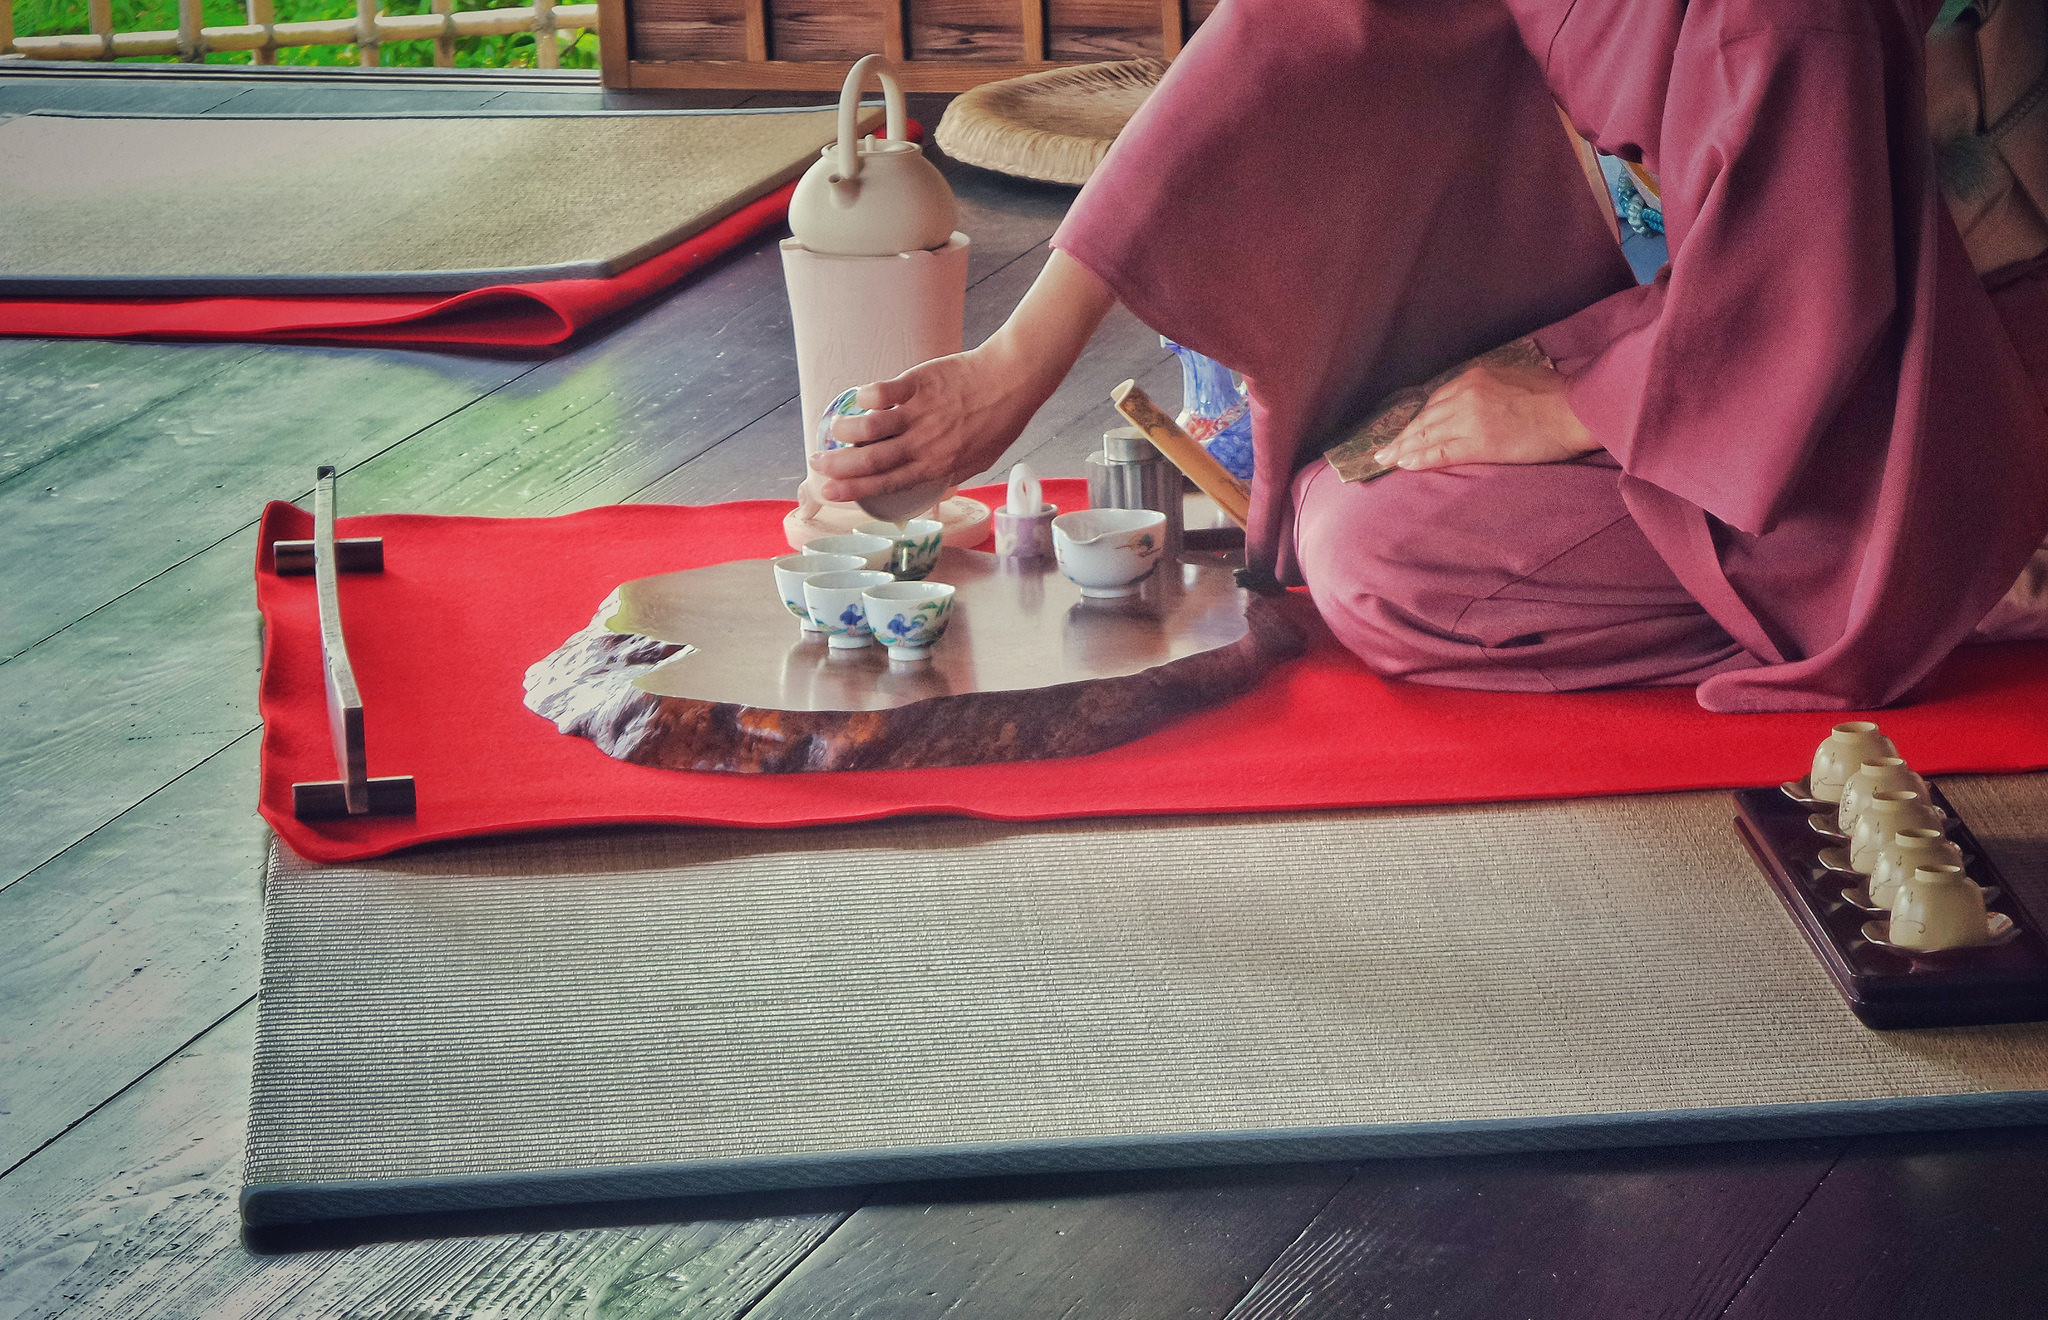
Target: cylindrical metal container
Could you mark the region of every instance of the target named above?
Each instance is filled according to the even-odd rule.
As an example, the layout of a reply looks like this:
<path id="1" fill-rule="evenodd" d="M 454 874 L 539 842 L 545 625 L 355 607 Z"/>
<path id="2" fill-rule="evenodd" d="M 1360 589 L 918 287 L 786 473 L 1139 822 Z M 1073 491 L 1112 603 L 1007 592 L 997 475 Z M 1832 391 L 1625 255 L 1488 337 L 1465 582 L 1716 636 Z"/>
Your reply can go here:
<path id="1" fill-rule="evenodd" d="M 1168 564 L 1178 559 L 1183 547 L 1182 475 L 1137 427 L 1124 427 L 1105 433 L 1103 450 L 1086 458 L 1090 506 L 1097 508 L 1151 509 L 1165 513 L 1163 557 Z"/>

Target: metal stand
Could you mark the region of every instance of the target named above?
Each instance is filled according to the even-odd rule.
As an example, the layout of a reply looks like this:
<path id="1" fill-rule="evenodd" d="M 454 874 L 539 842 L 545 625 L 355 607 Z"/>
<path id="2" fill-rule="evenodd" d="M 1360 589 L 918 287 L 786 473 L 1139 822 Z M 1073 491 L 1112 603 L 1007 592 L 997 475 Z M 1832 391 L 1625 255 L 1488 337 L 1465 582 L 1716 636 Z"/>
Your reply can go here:
<path id="1" fill-rule="evenodd" d="M 325 820 L 370 815 L 415 815 L 415 783 L 411 776 L 369 778 L 367 771 L 362 700 L 351 668 L 342 629 L 338 595 L 338 572 L 382 572 L 382 538 L 354 538 L 338 542 L 335 536 L 336 471 L 332 466 L 318 468 L 314 502 L 315 535 L 311 541 L 281 541 L 273 544 L 274 568 L 281 575 L 314 574 L 321 632 L 322 659 L 329 719 L 340 780 L 293 783 L 293 814 L 300 820 Z"/>

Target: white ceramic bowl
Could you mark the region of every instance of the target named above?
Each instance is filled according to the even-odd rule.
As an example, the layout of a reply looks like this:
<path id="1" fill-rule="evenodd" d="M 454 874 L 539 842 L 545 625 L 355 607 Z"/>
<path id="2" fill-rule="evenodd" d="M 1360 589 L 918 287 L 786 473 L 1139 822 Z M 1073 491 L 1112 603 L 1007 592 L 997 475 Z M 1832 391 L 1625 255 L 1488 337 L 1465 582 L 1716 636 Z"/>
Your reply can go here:
<path id="1" fill-rule="evenodd" d="M 894 543 L 889 537 L 855 532 L 831 535 L 814 539 L 804 546 L 804 552 L 815 554 L 849 554 L 859 557 L 868 569 L 889 572 L 895 548 Z"/>
<path id="2" fill-rule="evenodd" d="M 864 608 L 874 638 L 887 647 L 891 660 L 919 660 L 929 658 L 929 647 L 941 637 L 948 626 L 954 602 L 955 587 L 943 583 L 900 581 L 869 588 L 863 595 Z"/>
<path id="3" fill-rule="evenodd" d="M 1154 570 L 1163 552 L 1165 513 L 1153 510 L 1093 509 L 1059 515 L 1051 521 L 1055 556 L 1061 571 L 1080 586 L 1084 597 L 1119 597 L 1135 594 L 1139 583 Z"/>
<path id="4" fill-rule="evenodd" d="M 873 640 L 862 600 L 863 592 L 894 580 L 889 573 L 877 570 L 823 572 L 805 580 L 804 587 L 808 609 L 819 630 L 826 633 L 828 644 L 835 649 L 852 649 L 870 645 Z"/>
<path id="5" fill-rule="evenodd" d="M 824 572 L 862 570 L 866 565 L 860 556 L 833 554 L 819 554 L 806 552 L 784 556 L 771 561 L 774 579 L 784 605 L 800 622 L 806 631 L 821 631 L 810 615 L 802 585 L 808 578 Z"/>
<path id="6" fill-rule="evenodd" d="M 1883 790 L 1902 790 L 1920 793 L 1924 799 L 1928 798 L 1928 785 L 1920 775 L 1910 769 L 1901 757 L 1871 757 L 1844 782 L 1837 815 L 1838 828 L 1845 836 L 1853 834 L 1856 820 L 1867 807 L 1874 793 Z"/>

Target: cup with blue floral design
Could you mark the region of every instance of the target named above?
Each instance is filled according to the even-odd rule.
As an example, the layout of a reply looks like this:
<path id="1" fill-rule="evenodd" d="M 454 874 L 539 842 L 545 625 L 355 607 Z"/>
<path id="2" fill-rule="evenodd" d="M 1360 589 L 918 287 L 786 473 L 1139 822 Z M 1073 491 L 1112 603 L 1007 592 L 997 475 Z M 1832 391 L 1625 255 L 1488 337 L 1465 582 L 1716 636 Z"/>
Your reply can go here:
<path id="1" fill-rule="evenodd" d="M 864 594 L 865 610 L 874 638 L 886 646 L 891 660 L 921 660 L 929 658 L 929 649 L 947 629 L 954 601 L 955 587 L 946 583 L 899 581 L 869 588 Z"/>
<path id="2" fill-rule="evenodd" d="M 781 599 L 786 609 L 797 618 L 805 631 L 819 632 L 823 631 L 811 617 L 803 588 L 804 582 L 809 578 L 825 572 L 862 570 L 866 563 L 860 556 L 843 554 L 820 554 L 807 552 L 783 556 L 771 561 L 774 579 Z"/>
<path id="3" fill-rule="evenodd" d="M 892 555 L 887 567 L 898 580 L 915 581 L 926 578 L 937 563 L 943 544 L 944 525 L 936 519 L 912 518 L 900 524 L 881 521 L 865 523 L 856 528 L 857 533 L 884 537 L 892 542 Z"/>
<path id="4" fill-rule="evenodd" d="M 826 634 L 828 645 L 835 649 L 855 649 L 871 645 L 873 641 L 862 598 L 867 590 L 893 581 L 891 574 L 878 570 L 842 570 L 819 574 L 805 579 L 804 590 L 809 613 L 820 630 Z"/>

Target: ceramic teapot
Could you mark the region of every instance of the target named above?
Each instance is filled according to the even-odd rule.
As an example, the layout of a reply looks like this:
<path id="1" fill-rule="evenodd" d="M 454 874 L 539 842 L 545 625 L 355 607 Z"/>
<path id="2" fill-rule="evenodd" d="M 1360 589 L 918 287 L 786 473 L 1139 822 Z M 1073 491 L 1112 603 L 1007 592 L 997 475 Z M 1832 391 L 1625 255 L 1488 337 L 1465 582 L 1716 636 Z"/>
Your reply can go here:
<path id="1" fill-rule="evenodd" d="M 904 96 L 885 57 L 872 54 L 856 62 L 845 80 L 838 108 L 838 141 L 827 145 L 797 185 L 789 207 L 789 224 L 796 241 L 813 252 L 838 255 L 880 256 L 944 246 L 954 231 L 957 212 L 951 189 L 917 144 L 907 141 Z M 887 139 L 859 138 L 856 122 L 860 90 L 871 69 L 879 78 L 884 91 Z"/>

